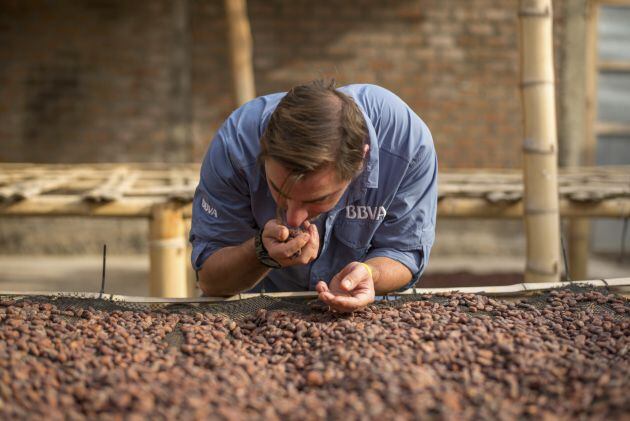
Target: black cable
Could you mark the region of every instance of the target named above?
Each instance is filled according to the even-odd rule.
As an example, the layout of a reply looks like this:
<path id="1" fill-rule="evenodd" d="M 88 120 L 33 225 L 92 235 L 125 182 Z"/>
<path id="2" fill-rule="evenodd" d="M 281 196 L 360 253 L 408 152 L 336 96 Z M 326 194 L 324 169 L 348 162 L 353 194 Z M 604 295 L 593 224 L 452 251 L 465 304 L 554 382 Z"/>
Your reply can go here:
<path id="1" fill-rule="evenodd" d="M 565 242 L 564 235 L 562 229 L 560 230 L 561 244 L 563 257 L 565 272 L 565 277 L 566 281 L 571 282 L 572 282 L 572 280 L 569 269 L 569 264 L 567 255 Z"/>
<path id="2" fill-rule="evenodd" d="M 99 299 L 102 298 L 105 288 L 105 284 L 106 264 L 106 253 L 107 249 L 106 248 L 106 244 L 104 244 L 103 247 L 103 255 L 102 270 L 102 274 L 101 287 L 99 295 Z"/>
<path id="3" fill-rule="evenodd" d="M 625 219 L 624 217 L 622 232 L 621 237 L 620 254 L 618 259 L 619 263 L 622 263 L 624 259 L 625 253 L 625 249 L 626 239 L 628 228 L 628 223 L 629 219 L 627 216 Z"/>

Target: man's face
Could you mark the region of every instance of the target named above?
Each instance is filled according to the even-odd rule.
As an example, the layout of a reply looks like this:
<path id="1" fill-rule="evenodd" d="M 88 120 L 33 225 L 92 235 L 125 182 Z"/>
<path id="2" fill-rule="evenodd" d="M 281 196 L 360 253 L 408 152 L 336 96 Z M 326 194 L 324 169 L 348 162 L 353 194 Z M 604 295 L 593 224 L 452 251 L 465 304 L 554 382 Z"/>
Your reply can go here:
<path id="1" fill-rule="evenodd" d="M 275 160 L 269 159 L 265 161 L 266 178 L 273 198 L 279 207 L 286 211 L 286 223 L 292 227 L 300 227 L 304 222 L 330 210 L 338 203 L 351 181 L 339 180 L 334 168 L 329 166 L 305 175 L 296 181 L 290 180 L 291 173 Z"/>

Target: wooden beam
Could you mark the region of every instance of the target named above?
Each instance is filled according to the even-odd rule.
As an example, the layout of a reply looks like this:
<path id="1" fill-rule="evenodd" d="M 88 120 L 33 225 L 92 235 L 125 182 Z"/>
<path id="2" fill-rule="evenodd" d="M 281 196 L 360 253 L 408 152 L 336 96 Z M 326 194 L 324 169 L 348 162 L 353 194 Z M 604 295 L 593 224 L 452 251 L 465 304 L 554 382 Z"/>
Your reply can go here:
<path id="1" fill-rule="evenodd" d="M 41 194 L 58 188 L 69 182 L 73 181 L 81 175 L 81 172 L 78 170 L 65 173 L 59 173 L 53 176 L 46 176 L 42 173 L 39 177 L 32 179 L 18 181 L 12 184 L 0 188 L 0 203 L 33 198 Z"/>
<path id="2" fill-rule="evenodd" d="M 126 167 L 121 167 L 111 172 L 105 183 L 93 189 L 82 195 L 85 200 L 98 203 L 99 202 L 108 202 L 121 200 L 125 194 L 139 177 L 140 174 L 136 171 L 131 173 Z"/>
<path id="3" fill-rule="evenodd" d="M 630 136 L 630 124 L 617 123 L 603 122 L 597 122 L 595 125 L 595 131 L 596 135 L 611 136 L 619 136 L 621 137 L 626 136 Z"/>
<path id="4" fill-rule="evenodd" d="M 133 217 L 146 218 L 151 216 L 153 205 L 164 203 L 164 196 L 153 196 L 126 198 L 120 201 L 97 203 L 86 201 L 79 196 L 45 195 L 47 196 L 38 196 L 32 199 L 11 203 L 0 203 L 0 215 L 15 216 L 80 216 L 103 217 Z M 191 204 L 177 204 L 182 210 L 185 216 L 190 216 Z"/>
<path id="5" fill-rule="evenodd" d="M 598 70 L 606 72 L 622 72 L 620 73 L 630 72 L 630 61 L 623 61 L 603 60 L 598 61 Z"/>
<path id="6" fill-rule="evenodd" d="M 565 25 L 561 47 L 564 59 L 560 69 L 561 77 L 560 81 L 561 85 L 559 130 L 559 165 L 563 167 L 578 167 L 581 163 L 581 155 L 585 140 L 584 127 L 586 91 L 585 87 L 586 71 L 585 65 L 586 57 L 584 45 L 586 38 L 586 23 L 585 16 L 587 8 L 587 0 L 572 0 L 564 3 Z"/>
<path id="7" fill-rule="evenodd" d="M 247 11 L 246 0 L 225 0 L 225 5 L 228 27 L 233 86 L 236 105 L 239 106 L 251 100 L 255 97 L 255 90 L 254 75 L 252 55 L 252 36 Z"/>
<path id="8" fill-rule="evenodd" d="M 153 206 L 164 202 L 164 198 L 152 196 L 127 198 L 120 201 L 101 203 L 90 203 L 76 196 L 39 196 L 35 198 L 14 203 L 0 204 L 0 215 L 13 217 L 38 216 L 64 217 L 69 216 L 146 218 L 151 216 Z M 484 197 L 443 197 L 438 202 L 438 213 L 440 217 L 473 218 L 523 218 L 523 206 L 521 201 L 513 202 L 490 202 Z M 624 218 L 630 216 L 630 197 L 611 198 L 598 201 L 574 201 L 567 199 L 560 199 L 560 212 L 562 216 L 570 217 L 607 218 Z M 184 217 L 190 217 L 192 213 L 192 207 L 190 203 L 182 203 L 174 202 L 173 205 L 181 209 Z"/>
<path id="9" fill-rule="evenodd" d="M 453 218 L 482 218 L 515 219 L 522 218 L 524 215 L 522 202 L 507 204 L 491 204 L 483 198 L 462 198 L 448 197 L 441 199 L 438 203 L 438 216 Z M 621 218 L 630 217 L 630 198 L 620 198 L 597 202 L 576 202 L 565 199 L 559 200 L 559 208 L 561 216 L 571 218 L 583 217 L 594 218 Z"/>
<path id="10" fill-rule="evenodd" d="M 617 6 L 630 6 L 630 0 L 591 0 L 591 4 L 592 3 L 596 5 Z"/>

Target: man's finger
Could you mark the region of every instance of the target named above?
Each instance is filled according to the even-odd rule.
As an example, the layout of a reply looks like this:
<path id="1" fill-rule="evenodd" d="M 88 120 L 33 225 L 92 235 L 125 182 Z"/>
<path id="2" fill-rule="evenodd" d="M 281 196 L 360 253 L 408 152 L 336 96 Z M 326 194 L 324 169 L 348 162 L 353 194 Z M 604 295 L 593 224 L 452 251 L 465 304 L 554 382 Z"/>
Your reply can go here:
<path id="1" fill-rule="evenodd" d="M 310 238 L 309 234 L 303 233 L 290 240 L 283 243 L 279 244 L 275 247 L 275 251 L 284 258 L 290 258 L 301 250 L 308 242 Z"/>
<path id="2" fill-rule="evenodd" d="M 355 297 L 343 296 L 332 296 L 331 301 L 326 303 L 333 309 L 340 312 L 350 312 L 361 309 L 368 304 L 363 304 L 360 300 Z"/>
<path id="3" fill-rule="evenodd" d="M 283 242 L 287 240 L 290 234 L 288 229 L 286 226 L 278 224 L 274 222 L 275 223 L 268 223 L 265 227 L 265 229 L 263 233 L 265 237 L 279 242 Z"/>
<path id="4" fill-rule="evenodd" d="M 319 293 L 318 297 L 321 301 L 330 306 L 334 306 L 334 300 L 335 296 L 330 292 L 328 291 L 324 291 Z"/>
<path id="5" fill-rule="evenodd" d="M 310 235 L 310 238 L 308 242 L 305 247 L 305 253 L 309 259 L 309 262 L 316 258 L 319 251 L 319 235 L 316 226 L 313 224 L 309 226 L 308 231 Z"/>
<path id="6" fill-rule="evenodd" d="M 335 285 L 343 276 L 345 276 L 344 270 L 342 270 L 342 271 L 335 275 L 331 280 L 329 284 L 331 285 Z"/>
<path id="7" fill-rule="evenodd" d="M 347 275 L 343 277 L 340 284 L 342 288 L 346 291 L 351 291 L 363 280 L 365 276 L 363 272 L 365 269 L 360 265 L 355 265 Z"/>
<path id="8" fill-rule="evenodd" d="M 329 290 L 328 285 L 323 281 L 319 281 L 316 286 L 316 291 L 320 292 L 328 292 Z"/>
<path id="9" fill-rule="evenodd" d="M 362 308 L 370 304 L 370 298 L 365 294 L 360 294 L 355 296 L 334 296 L 332 299 L 332 304 L 329 304 L 334 308 L 340 311 L 348 312 L 357 310 Z"/>

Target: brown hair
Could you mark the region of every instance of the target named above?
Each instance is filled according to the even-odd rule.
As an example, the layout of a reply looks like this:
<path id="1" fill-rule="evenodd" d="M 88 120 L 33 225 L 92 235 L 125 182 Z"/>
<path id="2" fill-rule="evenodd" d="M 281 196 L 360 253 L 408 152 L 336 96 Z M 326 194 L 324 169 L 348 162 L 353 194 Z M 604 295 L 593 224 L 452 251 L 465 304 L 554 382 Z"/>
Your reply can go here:
<path id="1" fill-rule="evenodd" d="M 361 169 L 364 155 L 363 146 L 368 136 L 367 128 L 361 111 L 352 98 L 335 89 L 335 81 L 316 80 L 306 84 L 295 86 L 284 96 L 271 116 L 267 127 L 261 138 L 261 148 L 258 160 L 262 165 L 267 158 L 273 158 L 299 178 L 305 174 L 321 168 L 326 165 L 332 164 L 341 180 L 347 181 L 356 176 Z"/>

